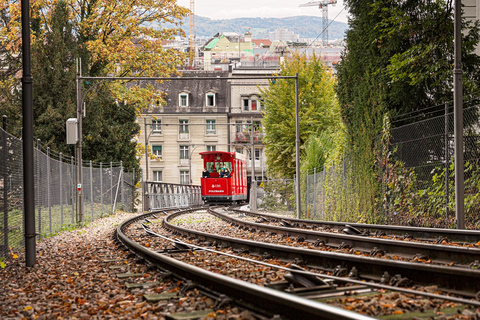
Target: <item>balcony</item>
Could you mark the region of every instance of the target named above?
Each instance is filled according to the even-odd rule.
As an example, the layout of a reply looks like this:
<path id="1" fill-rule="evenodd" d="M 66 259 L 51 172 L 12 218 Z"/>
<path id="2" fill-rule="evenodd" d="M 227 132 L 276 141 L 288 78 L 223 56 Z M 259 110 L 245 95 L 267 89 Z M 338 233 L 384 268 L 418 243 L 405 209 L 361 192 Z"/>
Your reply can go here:
<path id="1" fill-rule="evenodd" d="M 251 143 L 251 134 L 250 132 L 247 132 L 243 133 L 236 133 L 235 138 L 235 142 L 238 143 Z M 264 133 L 256 132 L 254 132 L 253 137 L 254 142 L 261 142 L 263 141 Z"/>

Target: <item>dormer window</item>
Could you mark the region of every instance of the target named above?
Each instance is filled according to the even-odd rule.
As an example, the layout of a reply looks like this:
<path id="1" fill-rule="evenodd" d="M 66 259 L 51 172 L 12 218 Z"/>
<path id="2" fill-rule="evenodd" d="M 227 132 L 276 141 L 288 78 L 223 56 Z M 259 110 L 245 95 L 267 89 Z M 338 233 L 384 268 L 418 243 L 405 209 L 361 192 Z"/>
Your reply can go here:
<path id="1" fill-rule="evenodd" d="M 206 106 L 208 107 L 212 107 L 216 106 L 216 94 L 213 92 L 208 92 L 206 95 Z"/>
<path id="2" fill-rule="evenodd" d="M 189 93 L 187 92 L 181 92 L 179 95 L 179 106 L 182 107 L 188 107 L 189 105 Z"/>

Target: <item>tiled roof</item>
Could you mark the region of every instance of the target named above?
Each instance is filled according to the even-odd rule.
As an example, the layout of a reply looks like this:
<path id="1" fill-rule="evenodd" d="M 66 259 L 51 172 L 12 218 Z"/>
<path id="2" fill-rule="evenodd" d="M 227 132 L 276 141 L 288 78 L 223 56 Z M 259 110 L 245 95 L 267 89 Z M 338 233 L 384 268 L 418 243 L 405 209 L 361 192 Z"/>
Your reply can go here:
<path id="1" fill-rule="evenodd" d="M 267 47 L 271 46 L 272 42 L 268 39 L 252 39 L 252 43 L 253 41 L 257 46 L 262 47 Z"/>

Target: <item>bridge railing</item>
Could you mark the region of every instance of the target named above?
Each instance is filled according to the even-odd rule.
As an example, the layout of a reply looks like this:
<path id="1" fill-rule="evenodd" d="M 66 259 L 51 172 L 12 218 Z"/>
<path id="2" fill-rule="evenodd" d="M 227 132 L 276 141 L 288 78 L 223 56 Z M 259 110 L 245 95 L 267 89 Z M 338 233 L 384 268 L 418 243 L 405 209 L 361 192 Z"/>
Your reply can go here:
<path id="1" fill-rule="evenodd" d="M 149 181 L 143 183 L 143 197 L 144 211 L 148 211 L 171 208 L 174 207 L 186 207 L 204 204 L 201 198 L 201 187 L 197 185 L 188 185 L 157 182 L 147 182 Z"/>

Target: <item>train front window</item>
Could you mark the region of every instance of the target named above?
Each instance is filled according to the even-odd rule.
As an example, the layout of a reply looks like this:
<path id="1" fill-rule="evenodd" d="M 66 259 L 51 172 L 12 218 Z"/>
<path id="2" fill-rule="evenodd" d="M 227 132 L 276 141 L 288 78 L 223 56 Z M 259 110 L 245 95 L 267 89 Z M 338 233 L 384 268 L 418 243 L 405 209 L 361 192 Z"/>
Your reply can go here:
<path id="1" fill-rule="evenodd" d="M 232 163 L 230 162 L 217 161 L 213 162 L 207 162 L 206 165 L 207 170 L 212 173 L 213 172 L 215 172 L 220 173 L 221 169 L 228 169 L 229 172 L 232 172 Z"/>

